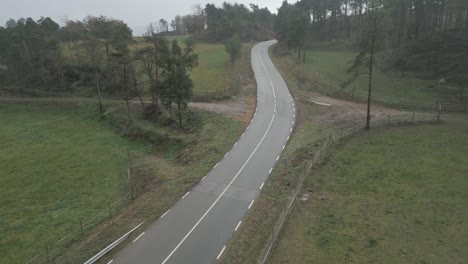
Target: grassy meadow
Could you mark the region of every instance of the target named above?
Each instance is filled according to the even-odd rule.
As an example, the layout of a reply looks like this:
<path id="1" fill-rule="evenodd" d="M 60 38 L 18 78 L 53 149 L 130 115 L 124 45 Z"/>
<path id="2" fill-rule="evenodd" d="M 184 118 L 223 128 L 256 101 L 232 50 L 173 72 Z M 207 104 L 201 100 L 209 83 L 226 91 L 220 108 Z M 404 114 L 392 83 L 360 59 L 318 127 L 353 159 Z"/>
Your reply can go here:
<path id="1" fill-rule="evenodd" d="M 106 208 L 108 202 L 117 199 L 127 191 L 126 158 L 127 147 L 139 147 L 139 143 L 131 142 L 119 136 L 111 128 L 100 122 L 92 110 L 83 107 L 78 112 L 76 107 L 70 106 L 64 108 L 53 104 L 45 105 L 33 103 L 2 102 L 0 106 L 0 145 L 0 183 L 0 255 L 3 263 L 21 263 L 44 248 L 46 242 L 57 241 L 72 229 L 77 229 L 80 219 L 84 222 L 100 211 Z"/>
<path id="2" fill-rule="evenodd" d="M 303 191 L 311 196 L 306 202 L 298 201 L 290 217 L 269 263 L 463 263 L 468 257 L 465 249 L 468 245 L 468 239 L 464 232 L 468 225 L 467 218 L 468 196 L 466 190 L 468 186 L 466 159 L 468 161 L 467 139 L 468 122 L 448 119 L 442 125 L 427 125 L 401 127 L 381 128 L 355 135 L 336 147 L 321 166 L 314 171 L 306 180 Z"/>
<path id="3" fill-rule="evenodd" d="M 192 79 L 194 83 L 194 89 L 193 91 L 196 98 L 210 99 L 217 98 L 232 94 L 232 89 L 234 89 L 234 77 L 230 63 L 229 56 L 226 52 L 223 44 L 217 44 L 205 43 L 197 43 L 195 51 L 199 56 L 199 65 L 195 68 L 191 74 Z M 62 51 L 65 56 L 70 62 L 75 60 L 72 54 L 78 52 L 74 44 L 71 44 L 72 51 L 71 53 L 67 42 L 62 44 Z M 77 90 L 78 95 L 87 96 L 94 96 L 94 92 L 93 88 L 82 87 L 78 87 Z M 129 50 L 133 51 L 145 44 L 141 38 L 137 38 L 135 44 L 131 45 Z M 170 36 L 166 38 L 170 41 L 175 40 L 179 41 L 179 45 L 183 45 L 182 43 L 188 36 Z M 105 52 L 104 47 L 101 52 Z M 140 77 L 143 79 L 146 77 L 142 76 Z"/>
<path id="4" fill-rule="evenodd" d="M 357 54 L 354 48 L 345 43 L 311 43 L 306 50 L 306 65 L 298 64 L 297 53 L 291 51 L 291 55 L 285 55 L 279 56 L 280 62 L 286 64 L 307 89 L 329 95 L 344 95 L 359 100 L 363 100 L 367 99 L 368 83 L 367 75 L 361 75 L 344 89 L 340 86 L 345 82 L 351 79 L 352 73 L 346 72 L 352 64 Z M 382 66 L 385 55 L 380 53 L 377 57 L 377 65 L 374 69 L 373 88 L 373 99 L 380 102 L 393 106 L 416 107 L 420 108 L 425 107 L 431 107 L 437 100 L 459 96 L 460 88 L 449 84 L 439 85 L 436 80 L 421 79 L 409 74 L 402 75 L 392 71 L 383 71 Z"/>
<path id="5" fill-rule="evenodd" d="M 56 101 L 38 100 L 2 102 L 0 106 L 0 143 L 2 147 L 0 151 L 0 234 L 0 263 L 23 263 L 43 250 L 48 243 L 50 258 L 57 263 L 82 263 L 133 226 L 145 220 L 150 223 L 169 208 L 216 164 L 232 146 L 245 128 L 242 122 L 221 115 L 203 111 L 188 112 L 185 117 L 186 129 L 182 130 L 160 125 L 140 118 L 137 110 L 138 104 L 132 106 L 133 121 L 130 127 L 123 129 L 118 124 L 127 123 L 124 103 L 105 101 L 106 111 L 103 121 L 98 115 L 96 105 L 88 100 L 65 99 Z M 108 215 L 108 202 L 114 202 L 130 191 L 127 170 L 127 151 L 129 147 L 131 172 L 134 189 L 138 196 L 124 207 L 113 207 L 111 221 Z M 93 220 L 91 225 L 85 226 L 85 236 L 81 239 L 80 220 L 84 222 L 104 210 L 104 214 Z M 36 261 L 41 263 L 47 260 L 44 252 Z M 155 148 L 146 148 L 150 142 L 155 142 Z M 71 236 L 58 242 L 71 232 Z M 128 141 L 122 134 L 133 139 Z"/>

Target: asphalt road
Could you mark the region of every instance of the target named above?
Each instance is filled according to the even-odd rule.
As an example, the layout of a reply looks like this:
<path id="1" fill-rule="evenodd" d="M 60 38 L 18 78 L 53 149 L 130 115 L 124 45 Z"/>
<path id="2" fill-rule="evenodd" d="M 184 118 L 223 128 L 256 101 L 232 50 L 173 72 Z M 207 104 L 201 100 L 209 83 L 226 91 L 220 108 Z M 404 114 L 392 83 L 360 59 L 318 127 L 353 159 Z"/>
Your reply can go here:
<path id="1" fill-rule="evenodd" d="M 195 264 L 216 263 L 217 259 L 221 257 L 225 247 L 260 193 L 264 183 L 271 172 L 287 142 L 294 126 L 295 118 L 295 104 L 281 76 L 269 58 L 268 49 L 276 41 L 268 41 L 256 45 L 252 50 L 252 65 L 258 85 L 258 95 L 256 112 L 249 126 L 239 140 L 221 162 L 217 164 L 207 176 L 175 205 L 150 226 L 141 235 L 115 256 L 113 263 L 153 263 L 174 264 L 191 263 Z"/>

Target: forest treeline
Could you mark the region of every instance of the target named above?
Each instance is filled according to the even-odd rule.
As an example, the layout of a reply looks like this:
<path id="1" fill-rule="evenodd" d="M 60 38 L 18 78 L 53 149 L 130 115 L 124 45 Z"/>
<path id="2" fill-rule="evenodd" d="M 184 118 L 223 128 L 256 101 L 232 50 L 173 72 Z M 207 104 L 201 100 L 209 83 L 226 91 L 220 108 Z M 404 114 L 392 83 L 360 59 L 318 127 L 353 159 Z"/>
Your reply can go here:
<path id="1" fill-rule="evenodd" d="M 423 73 L 425 77 L 434 78 L 446 78 L 457 83 L 466 83 L 468 79 L 466 72 L 468 72 L 468 1 L 464 0 L 301 0 L 294 4 L 290 4 L 284 1 L 278 12 L 274 28 L 278 38 L 289 49 L 301 49 L 312 41 L 349 41 L 357 44 L 361 42 L 366 30 L 371 26 L 366 19 L 372 9 L 379 9 L 377 32 L 381 32 L 379 42 L 378 51 L 388 51 L 391 55 L 391 66 L 403 72 L 410 71 Z"/>
<path id="2" fill-rule="evenodd" d="M 0 43 L 1 85 L 21 94 L 28 92 L 34 94 L 38 91 L 72 92 L 76 89 L 85 87 L 99 98 L 99 109 L 103 112 L 101 97 L 108 96 L 123 98 L 128 101 L 138 97 L 145 114 L 157 117 L 162 106 L 166 106 L 172 114 L 170 107 L 173 103 L 177 105 L 180 125 L 182 112 L 191 98 L 193 85 L 188 73 L 198 64 L 198 55 L 194 53 L 195 43 L 192 38 L 187 38 L 181 46 L 175 39 L 171 43 L 165 38 L 158 36 L 156 32 L 149 32 L 138 46 L 131 30 L 123 21 L 102 17 L 88 17 L 81 21 L 68 21 L 61 27 L 50 18 L 42 18 L 35 22 L 32 18 L 15 20 L 11 19 L 6 23 L 6 27 L 0 27 Z M 152 103 L 145 104 L 142 94 L 151 95 Z"/>
<path id="3" fill-rule="evenodd" d="M 225 3 L 219 6 L 212 4 L 196 5 L 191 14 L 175 16 L 170 22 L 162 19 L 150 24 L 144 38 L 134 38 L 131 30 L 124 21 L 105 17 L 88 17 L 82 20 L 68 20 L 61 25 L 46 17 L 36 21 L 30 18 L 7 21 L 6 26 L 0 26 L 0 85 L 11 89 L 24 90 L 32 89 L 37 90 L 74 91 L 83 87 L 89 87 L 98 94 L 134 97 L 141 95 L 151 95 L 156 105 L 169 101 L 174 101 L 175 95 L 164 95 L 169 80 L 170 56 L 189 57 L 193 55 L 193 40 L 225 43 L 238 37 L 244 41 L 277 39 L 288 48 L 301 50 L 313 41 L 346 41 L 360 45 L 369 26 L 367 17 L 371 12 L 371 7 L 379 7 L 379 51 L 386 51 L 390 56 L 388 65 L 403 73 L 407 71 L 421 72 L 428 78 L 445 78 L 449 81 L 467 83 L 468 58 L 467 15 L 468 1 L 464 0 L 301 0 L 294 4 L 284 1 L 277 14 L 253 4 L 248 5 Z M 173 43 L 168 43 L 164 35 L 191 35 L 191 39 L 184 49 L 180 47 L 182 55 L 171 55 Z M 187 74 L 196 63 L 185 68 Z M 143 41 L 143 46 L 134 44 Z"/>
<path id="4" fill-rule="evenodd" d="M 169 106 L 176 102 L 179 108 L 184 108 L 192 96 L 192 83 L 188 73 L 197 65 L 198 57 L 194 52 L 195 40 L 200 41 L 224 43 L 233 63 L 240 55 L 240 45 L 239 38 L 244 41 L 270 39 L 274 38 L 273 31 L 274 15 L 266 8 L 260 8 L 256 5 L 249 5 L 224 3 L 220 7 L 210 3 L 204 7 L 195 4 L 192 13 L 184 16 L 177 16 L 169 22 L 161 18 L 155 23 L 150 23 L 144 36 L 135 38 L 132 31 L 124 21 L 102 16 L 97 17 L 89 16 L 82 20 L 66 20 L 60 25 L 47 16 L 36 20 L 31 18 L 9 19 L 4 26 L 0 26 L 0 89 L 22 94 L 40 95 L 44 91 L 65 94 L 73 94 L 78 90 L 100 98 L 106 96 L 125 98 L 139 98 L 144 111 L 155 112 L 162 105 Z M 176 41 L 168 42 L 167 35 L 191 35 L 182 46 Z M 153 104 L 146 106 L 142 96 L 151 96 Z"/>
<path id="5" fill-rule="evenodd" d="M 154 29 L 162 35 L 180 35 L 189 34 L 199 40 L 211 42 L 223 42 L 237 34 L 244 40 L 264 40 L 274 38 L 273 25 L 275 15 L 270 12 L 267 8 L 261 8 L 257 5 L 251 3 L 248 7 L 242 4 L 224 2 L 220 7 L 213 4 L 207 4 L 204 8 L 199 4 L 195 5 L 192 14 L 183 16 L 177 15 L 170 23 L 163 19 L 149 26 Z"/>

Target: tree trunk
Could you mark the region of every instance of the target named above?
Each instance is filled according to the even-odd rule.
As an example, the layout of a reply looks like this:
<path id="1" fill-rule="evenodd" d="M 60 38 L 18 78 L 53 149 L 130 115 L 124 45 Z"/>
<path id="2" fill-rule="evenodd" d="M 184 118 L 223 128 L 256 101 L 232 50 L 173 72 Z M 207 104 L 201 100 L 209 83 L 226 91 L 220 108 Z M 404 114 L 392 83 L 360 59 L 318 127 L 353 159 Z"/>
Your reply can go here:
<path id="1" fill-rule="evenodd" d="M 101 114 L 103 114 L 103 108 L 101 95 L 100 86 L 99 75 L 97 71 L 96 66 L 94 70 L 96 79 L 96 84 L 98 95 L 99 109 Z"/>
<path id="2" fill-rule="evenodd" d="M 182 122 L 182 114 L 181 103 L 179 99 L 177 102 L 178 109 L 178 113 L 179 125 L 181 129 L 183 127 Z"/>
<path id="3" fill-rule="evenodd" d="M 350 37 L 350 22 L 348 14 L 348 0 L 346 0 L 345 3 L 345 22 L 346 26 L 345 24 L 346 30 L 346 36 L 349 41 Z"/>
<path id="4" fill-rule="evenodd" d="M 129 100 L 131 99 L 127 96 L 125 99 L 127 107 L 128 120 L 128 124 L 130 124 L 132 122 L 131 118 L 130 107 Z"/>
<path id="5" fill-rule="evenodd" d="M 110 46 L 107 40 L 104 40 L 105 47 L 106 51 L 106 56 L 108 62 L 110 59 L 109 54 Z"/>
<path id="6" fill-rule="evenodd" d="M 456 5 L 456 12 L 455 23 L 455 27 L 457 30 L 461 30 L 464 28 L 465 24 L 465 13 L 466 11 L 464 5 L 466 4 L 463 2 L 467 0 L 458 0 Z"/>
<path id="7" fill-rule="evenodd" d="M 403 1 L 400 1 L 400 6 L 398 18 L 399 18 L 398 29 L 398 33 L 396 47 L 398 50 L 402 45 L 402 43 L 405 35 L 407 22 L 407 16 L 408 10 L 407 3 Z"/>
<path id="8" fill-rule="evenodd" d="M 374 56 L 376 43 L 377 25 L 377 14 L 374 14 L 373 29 L 371 47 L 370 52 L 369 73 L 368 94 L 367 116 L 366 123 L 366 129 L 370 129 L 371 111 L 371 98 L 372 88 L 373 68 Z"/>

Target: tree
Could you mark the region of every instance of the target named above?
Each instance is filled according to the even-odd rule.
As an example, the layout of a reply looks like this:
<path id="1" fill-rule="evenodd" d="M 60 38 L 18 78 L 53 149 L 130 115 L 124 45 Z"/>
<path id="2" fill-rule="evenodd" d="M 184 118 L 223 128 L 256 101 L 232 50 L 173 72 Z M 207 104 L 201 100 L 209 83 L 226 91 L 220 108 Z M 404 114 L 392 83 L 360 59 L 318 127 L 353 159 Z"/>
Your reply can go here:
<path id="1" fill-rule="evenodd" d="M 205 11 L 200 5 L 195 5 L 197 6 L 194 6 L 192 14 L 187 15 L 183 17 L 182 16 L 182 20 L 183 28 L 192 36 L 201 32 L 205 29 L 206 20 Z"/>
<path id="2" fill-rule="evenodd" d="M 289 4 L 287 1 L 284 1 L 278 12 L 275 22 L 275 30 L 277 33 L 280 41 L 285 42 L 287 45 L 289 50 L 294 49 L 298 49 L 299 58 L 301 58 L 301 53 L 300 51 L 304 44 L 305 38 L 306 28 L 310 21 L 310 15 L 302 9 L 297 6 Z"/>
<path id="3" fill-rule="evenodd" d="M 185 33 L 184 23 L 183 25 L 182 17 L 179 15 L 177 15 L 171 22 L 171 29 L 179 35 L 181 35 Z"/>
<path id="4" fill-rule="evenodd" d="M 96 88 L 98 99 L 100 112 L 102 115 L 104 111 L 102 103 L 101 86 L 101 72 L 100 68 L 102 64 L 102 57 L 101 48 L 102 42 L 97 39 L 93 36 L 89 35 L 87 41 L 83 42 L 82 45 L 87 55 L 88 62 L 93 71 L 95 79 Z"/>
<path id="5" fill-rule="evenodd" d="M 348 72 L 353 72 L 354 74 L 353 78 L 348 81 L 346 85 L 350 83 L 362 74 L 366 74 L 368 77 L 368 97 L 366 125 L 366 129 L 370 129 L 371 111 L 372 86 L 373 84 L 373 75 L 375 63 L 375 53 L 380 50 L 383 49 L 388 26 L 387 13 L 380 1 L 376 1 L 371 3 L 365 15 L 363 23 L 363 30 L 359 53 L 356 57 L 353 64 L 349 69 Z"/>
<path id="6" fill-rule="evenodd" d="M 194 51 L 195 44 L 193 40 L 189 38 L 189 39 L 185 41 L 185 49 L 181 48 L 176 40 L 173 40 L 171 47 L 170 56 L 167 61 L 163 72 L 164 76 L 163 85 L 162 96 L 171 112 L 172 103 L 175 102 L 178 109 L 179 126 L 182 127 L 182 112 L 186 109 L 188 102 L 193 96 L 193 83 L 188 73 L 190 71 L 198 65 L 198 55 L 193 53 Z"/>
<path id="7" fill-rule="evenodd" d="M 231 65 L 234 65 L 235 61 L 240 58 L 241 55 L 242 43 L 241 39 L 238 34 L 236 34 L 228 40 L 225 44 L 225 50 L 230 56 Z"/>
<path id="8" fill-rule="evenodd" d="M 168 32 L 169 30 L 169 26 L 168 22 L 164 19 L 160 19 L 159 22 L 159 32 L 161 33 Z"/>
<path id="9" fill-rule="evenodd" d="M 159 111 L 159 102 L 161 94 L 162 83 L 160 78 L 161 72 L 168 60 L 169 56 L 169 48 L 167 40 L 156 35 L 157 34 L 152 33 L 147 35 L 144 37 L 145 41 L 148 45 L 144 47 L 137 50 L 137 55 L 136 55 L 141 62 L 147 78 L 150 84 L 150 90 L 152 97 L 153 104 L 156 108 L 156 111 Z"/>

